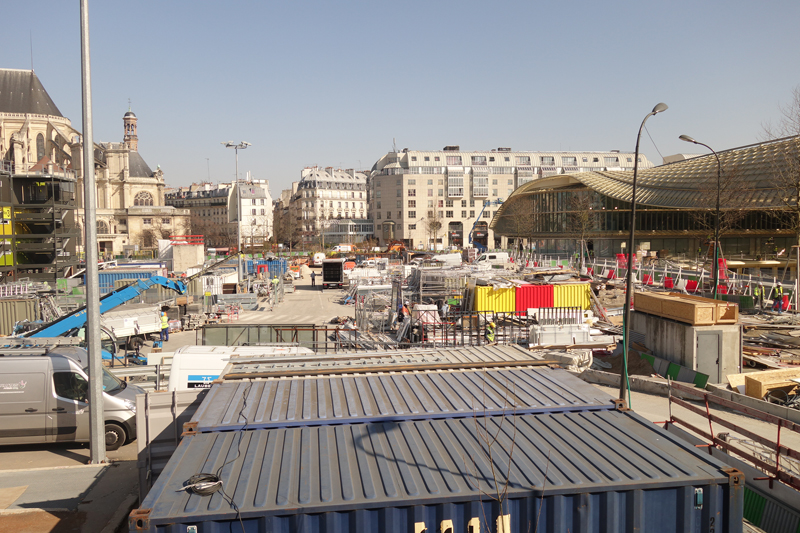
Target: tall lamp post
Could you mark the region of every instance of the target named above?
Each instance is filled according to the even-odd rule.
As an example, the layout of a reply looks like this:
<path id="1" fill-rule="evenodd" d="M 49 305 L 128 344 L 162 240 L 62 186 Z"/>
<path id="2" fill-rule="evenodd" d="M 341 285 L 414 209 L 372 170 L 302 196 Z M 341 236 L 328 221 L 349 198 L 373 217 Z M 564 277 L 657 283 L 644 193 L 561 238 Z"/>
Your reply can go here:
<path id="1" fill-rule="evenodd" d="M 232 148 L 235 150 L 236 170 L 236 179 L 235 183 L 236 189 L 236 201 L 237 231 L 237 245 L 238 267 L 238 279 L 240 283 L 243 280 L 241 240 L 241 201 L 239 185 L 238 162 L 238 149 L 245 149 L 252 144 L 243 141 L 237 144 L 231 141 L 221 143 L 227 148 Z"/>
<path id="2" fill-rule="evenodd" d="M 639 150 L 641 132 L 646 122 L 650 117 L 668 109 L 667 105 L 663 103 L 658 103 L 649 114 L 645 116 L 638 131 L 635 152 L 632 186 L 630 232 L 628 246 L 628 260 L 626 282 L 626 299 L 624 307 L 623 336 L 623 361 L 620 385 L 620 395 L 619 400 L 626 406 L 628 405 L 627 394 L 628 372 L 628 361 L 631 301 L 633 294 L 632 281 L 635 256 L 633 252 L 634 246 L 636 215 L 636 182 L 638 170 Z"/>
<path id="3" fill-rule="evenodd" d="M 688 142 L 703 146 L 710 150 L 716 158 L 717 162 L 717 181 L 716 200 L 715 221 L 714 244 L 713 267 L 712 265 L 713 277 L 713 299 L 717 298 L 719 275 L 719 261 L 718 257 L 719 243 L 720 217 L 720 201 L 721 179 L 722 168 L 720 160 L 717 153 L 709 146 L 687 135 L 680 135 L 678 139 Z"/>

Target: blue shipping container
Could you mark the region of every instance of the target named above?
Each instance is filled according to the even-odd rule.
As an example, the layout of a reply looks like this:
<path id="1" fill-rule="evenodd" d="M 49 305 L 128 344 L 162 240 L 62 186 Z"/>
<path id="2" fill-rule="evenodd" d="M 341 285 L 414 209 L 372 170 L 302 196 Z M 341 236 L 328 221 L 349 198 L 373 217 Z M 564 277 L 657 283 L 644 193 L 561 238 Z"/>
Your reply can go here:
<path id="1" fill-rule="evenodd" d="M 239 531 L 256 532 L 295 531 L 331 533 L 357 531 L 403 532 L 419 531 L 590 532 L 742 532 L 744 484 L 742 474 L 633 413 L 607 410 L 581 412 L 320 426 L 203 433 L 185 436 L 139 509 L 129 515 L 130 531 L 163 532 L 189 531 L 189 525 L 203 532 Z M 218 474 L 224 489 L 209 495 L 196 494 L 186 487 L 191 477 L 202 472 Z"/>
<path id="2" fill-rule="evenodd" d="M 148 279 L 154 276 L 162 275 L 162 270 L 132 269 L 130 270 L 124 270 L 100 271 L 98 274 L 100 295 L 105 294 L 114 290 L 116 281 L 121 280 L 144 279 Z M 86 282 L 85 275 L 84 277 L 84 285 Z"/>

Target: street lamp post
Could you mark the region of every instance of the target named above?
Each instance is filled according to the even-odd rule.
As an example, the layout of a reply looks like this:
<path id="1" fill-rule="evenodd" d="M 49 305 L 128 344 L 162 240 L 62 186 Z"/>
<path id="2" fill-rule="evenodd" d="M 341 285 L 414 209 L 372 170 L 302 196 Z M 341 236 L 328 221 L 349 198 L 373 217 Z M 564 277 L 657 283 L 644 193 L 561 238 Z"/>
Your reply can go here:
<path id="1" fill-rule="evenodd" d="M 713 277 L 713 298 L 716 299 L 717 295 L 719 279 L 719 261 L 718 257 L 719 243 L 720 217 L 720 203 L 721 175 L 722 171 L 721 162 L 716 152 L 709 146 L 687 135 L 680 135 L 678 139 L 688 142 L 703 146 L 710 150 L 716 158 L 717 162 L 717 181 L 716 200 L 715 221 L 714 244 L 713 267 L 712 265 Z"/>
<path id="2" fill-rule="evenodd" d="M 233 148 L 235 151 L 235 158 L 236 164 L 235 168 L 236 172 L 235 178 L 236 196 L 237 237 L 238 274 L 238 280 L 240 283 L 243 279 L 241 240 L 241 201 L 239 185 L 238 162 L 238 149 L 245 149 L 252 144 L 243 141 L 237 144 L 231 141 L 226 142 L 222 142 L 223 145 L 228 148 Z"/>
<path id="3" fill-rule="evenodd" d="M 659 102 L 643 120 L 638 131 L 635 151 L 631 201 L 631 213 L 630 232 L 628 246 L 628 258 L 626 284 L 626 298 L 624 308 L 623 335 L 623 361 L 620 385 L 620 395 L 619 399 L 626 407 L 628 404 L 627 397 L 628 367 L 628 357 L 629 345 L 631 300 L 633 296 L 632 282 L 634 261 L 635 257 L 633 252 L 634 246 L 636 215 L 636 182 L 637 178 L 641 132 L 646 122 L 650 117 L 668 109 L 667 105 Z"/>

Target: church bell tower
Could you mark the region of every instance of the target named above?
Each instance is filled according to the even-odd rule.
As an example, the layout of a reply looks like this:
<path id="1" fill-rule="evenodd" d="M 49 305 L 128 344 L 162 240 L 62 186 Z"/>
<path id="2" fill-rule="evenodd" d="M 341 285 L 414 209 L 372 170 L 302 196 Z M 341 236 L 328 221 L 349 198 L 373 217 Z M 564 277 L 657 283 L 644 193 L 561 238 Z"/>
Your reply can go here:
<path id="1" fill-rule="evenodd" d="M 123 141 L 126 147 L 127 148 L 132 151 L 138 151 L 137 121 L 138 120 L 134 113 L 130 109 L 125 114 L 123 118 L 124 124 L 124 136 Z"/>

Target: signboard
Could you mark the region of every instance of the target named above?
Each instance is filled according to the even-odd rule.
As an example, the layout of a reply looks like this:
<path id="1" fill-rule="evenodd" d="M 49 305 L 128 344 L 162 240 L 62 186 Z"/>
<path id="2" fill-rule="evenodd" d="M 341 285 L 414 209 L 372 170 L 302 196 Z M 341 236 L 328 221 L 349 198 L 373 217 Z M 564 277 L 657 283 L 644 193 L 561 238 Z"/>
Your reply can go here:
<path id="1" fill-rule="evenodd" d="M 210 388 L 213 381 L 219 377 L 218 373 L 217 375 L 188 375 L 187 384 L 188 389 L 206 389 Z"/>

